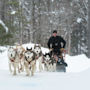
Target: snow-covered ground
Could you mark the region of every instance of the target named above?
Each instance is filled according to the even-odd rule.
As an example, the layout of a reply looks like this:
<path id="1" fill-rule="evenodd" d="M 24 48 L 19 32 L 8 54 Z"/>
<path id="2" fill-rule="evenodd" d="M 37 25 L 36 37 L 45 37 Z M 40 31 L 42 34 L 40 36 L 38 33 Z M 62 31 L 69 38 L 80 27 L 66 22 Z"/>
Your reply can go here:
<path id="1" fill-rule="evenodd" d="M 15 89 L 20 90 L 58 90 L 56 89 L 61 90 L 90 90 L 90 84 L 89 86 L 90 80 L 90 59 L 89 59 L 83 54 L 84 55 L 72 56 L 66 55 L 65 59 L 68 64 L 67 71 L 67 73 L 53 72 L 36 72 L 35 75 L 36 76 L 30 77 L 25 76 L 25 73 L 17 74 L 19 75 L 15 76 L 11 75 L 8 69 L 8 60 L 7 55 L 7 48 L 3 47 L 0 47 L 0 49 L 5 50 L 3 53 L 0 53 L 0 90 L 7 90 L 5 89 L 12 90 L 17 90 Z M 26 45 L 22 45 L 25 47 L 33 47 L 33 44 L 24 44 Z M 43 52 L 43 53 L 48 52 L 48 49 L 42 48 Z"/>

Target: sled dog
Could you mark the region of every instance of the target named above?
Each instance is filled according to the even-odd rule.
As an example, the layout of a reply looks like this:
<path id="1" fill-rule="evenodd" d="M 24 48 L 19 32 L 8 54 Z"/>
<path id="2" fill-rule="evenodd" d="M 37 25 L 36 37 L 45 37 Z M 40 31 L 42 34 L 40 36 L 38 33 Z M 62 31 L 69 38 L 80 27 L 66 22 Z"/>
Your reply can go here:
<path id="1" fill-rule="evenodd" d="M 20 73 L 19 64 L 20 64 L 20 60 L 18 59 L 17 50 L 15 48 L 11 47 L 9 48 L 7 54 L 8 52 L 9 64 L 9 69 L 11 73 L 12 71 L 13 75 L 17 75 L 16 74 L 17 68 L 19 73 Z M 12 70 L 12 68 L 13 68 L 13 69 Z"/>
<path id="2" fill-rule="evenodd" d="M 28 75 L 33 76 L 34 75 L 36 66 L 35 53 L 31 50 L 33 49 L 28 49 L 27 47 L 27 51 L 26 49 L 24 56 L 25 56 L 24 64 L 26 73 L 26 76 L 30 76 Z"/>
<path id="3" fill-rule="evenodd" d="M 43 70 L 43 63 L 42 65 L 43 60 L 43 56 L 41 48 L 41 45 L 38 44 L 34 46 L 34 51 L 36 55 L 35 57 L 36 59 L 37 64 L 38 63 L 39 68 L 38 68 L 40 72 Z"/>
<path id="4" fill-rule="evenodd" d="M 55 59 L 51 57 L 50 53 L 46 53 L 44 56 L 44 67 L 45 71 L 56 71 L 56 60 Z"/>

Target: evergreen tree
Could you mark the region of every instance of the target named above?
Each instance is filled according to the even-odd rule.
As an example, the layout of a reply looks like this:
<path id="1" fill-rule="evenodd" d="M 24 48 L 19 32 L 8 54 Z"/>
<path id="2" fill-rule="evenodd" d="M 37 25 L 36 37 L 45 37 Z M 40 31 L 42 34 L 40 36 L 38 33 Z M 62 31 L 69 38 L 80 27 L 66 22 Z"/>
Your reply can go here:
<path id="1" fill-rule="evenodd" d="M 12 35 L 10 33 L 6 33 L 6 31 L 4 27 L 0 24 L 0 46 L 6 45 L 10 45 L 9 41 L 10 39 L 11 37 L 12 39 Z"/>

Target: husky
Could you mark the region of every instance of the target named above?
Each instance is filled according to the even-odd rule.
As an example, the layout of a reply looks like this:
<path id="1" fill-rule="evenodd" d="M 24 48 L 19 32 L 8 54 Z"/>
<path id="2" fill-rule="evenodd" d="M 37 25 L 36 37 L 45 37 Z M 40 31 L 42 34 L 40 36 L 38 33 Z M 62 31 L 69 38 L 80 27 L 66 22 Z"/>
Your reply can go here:
<path id="1" fill-rule="evenodd" d="M 20 67 L 21 65 L 20 70 L 23 71 L 24 71 L 24 56 L 25 50 L 23 46 L 21 45 L 17 45 L 19 46 L 16 46 L 17 53 L 18 55 L 18 59 L 20 59 Z"/>
<path id="2" fill-rule="evenodd" d="M 35 59 L 36 57 L 36 61 L 38 64 L 40 73 L 43 69 L 43 65 L 42 64 L 43 60 L 43 56 L 41 48 L 41 45 L 37 44 L 36 46 L 36 43 L 34 47 L 34 51 L 36 55 Z"/>
<path id="3" fill-rule="evenodd" d="M 11 47 L 9 48 L 7 54 L 8 52 L 9 64 L 9 69 L 11 73 L 12 71 L 13 75 L 16 75 L 16 70 L 18 69 L 19 74 L 20 72 L 19 65 L 20 61 L 17 57 L 18 55 L 17 54 L 17 50 L 15 48 Z M 12 69 L 13 66 L 13 71 Z"/>
<path id="4" fill-rule="evenodd" d="M 24 54 L 25 58 L 24 63 L 26 74 L 26 76 L 33 76 L 35 72 L 36 62 L 35 57 L 35 53 L 31 50 L 33 49 L 28 49 L 28 47 Z"/>
<path id="5" fill-rule="evenodd" d="M 44 56 L 44 67 L 45 71 L 52 71 L 50 72 L 54 71 L 55 73 L 56 69 L 56 60 L 53 58 L 52 58 L 50 53 L 46 53 Z"/>

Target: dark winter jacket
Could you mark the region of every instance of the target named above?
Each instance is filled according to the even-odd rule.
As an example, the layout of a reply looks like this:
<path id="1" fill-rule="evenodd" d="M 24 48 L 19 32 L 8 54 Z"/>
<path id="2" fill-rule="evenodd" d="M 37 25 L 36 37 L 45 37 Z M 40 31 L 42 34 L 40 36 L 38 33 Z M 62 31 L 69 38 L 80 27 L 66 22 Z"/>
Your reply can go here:
<path id="1" fill-rule="evenodd" d="M 66 42 L 61 36 L 55 36 L 57 37 L 51 36 L 48 42 L 48 48 L 58 49 L 65 48 Z M 62 43 L 62 44 L 61 45 L 61 43 Z"/>

